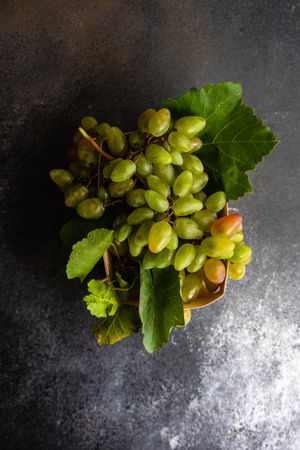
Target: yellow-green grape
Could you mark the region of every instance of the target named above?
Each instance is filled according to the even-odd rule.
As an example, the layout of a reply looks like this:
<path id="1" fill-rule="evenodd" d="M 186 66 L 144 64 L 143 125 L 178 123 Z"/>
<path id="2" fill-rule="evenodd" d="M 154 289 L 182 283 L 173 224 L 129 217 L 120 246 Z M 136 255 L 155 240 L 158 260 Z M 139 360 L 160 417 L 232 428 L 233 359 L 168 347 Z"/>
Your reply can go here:
<path id="1" fill-rule="evenodd" d="M 172 149 L 170 152 L 170 154 L 172 158 L 172 164 L 180 166 L 183 162 L 183 160 L 182 155 L 180 151 L 176 149 Z"/>
<path id="2" fill-rule="evenodd" d="M 136 170 L 136 166 L 134 162 L 129 159 L 125 159 L 121 161 L 114 167 L 114 168 L 111 175 L 111 180 L 115 182 L 121 182 L 129 179 L 135 174 Z"/>
<path id="3" fill-rule="evenodd" d="M 228 239 L 221 236 L 216 235 L 214 236 L 205 238 L 201 243 L 201 249 L 203 253 L 212 258 L 217 258 L 224 259 L 224 255 L 227 255 L 227 258 L 230 258 L 229 254 L 233 255 L 235 244 Z"/>
<path id="4" fill-rule="evenodd" d="M 131 213 L 129 215 L 127 218 L 127 223 L 130 225 L 138 225 L 144 222 L 150 221 L 154 218 L 154 214 L 153 210 L 147 207 L 141 207 L 136 209 Z"/>
<path id="5" fill-rule="evenodd" d="M 176 250 L 178 247 L 178 242 L 179 244 L 178 237 L 176 232 L 173 227 L 172 230 L 172 234 L 169 242 L 166 247 L 167 248 L 171 250 Z"/>
<path id="6" fill-rule="evenodd" d="M 127 193 L 131 191 L 134 188 L 135 184 L 134 179 L 130 179 L 125 181 L 116 183 L 115 182 L 111 182 L 108 186 L 108 192 L 110 196 L 116 198 L 120 198 L 125 197 Z"/>
<path id="7" fill-rule="evenodd" d="M 148 124 L 151 117 L 155 114 L 156 110 L 152 108 L 148 108 L 141 114 L 138 120 L 138 126 L 139 130 L 143 133 L 148 133 Z"/>
<path id="8" fill-rule="evenodd" d="M 130 146 L 134 148 L 138 148 L 143 146 L 145 142 L 145 140 L 144 135 L 139 132 L 134 132 L 130 134 L 128 141 Z"/>
<path id="9" fill-rule="evenodd" d="M 184 197 L 188 194 L 190 193 L 193 183 L 193 177 L 192 172 L 188 170 L 184 170 L 181 174 L 177 176 L 174 182 L 173 186 L 173 190 L 174 194 L 180 197 Z"/>
<path id="10" fill-rule="evenodd" d="M 100 141 L 106 140 L 108 136 L 108 132 L 111 127 L 110 124 L 106 123 L 101 123 L 96 127 L 94 131 L 98 136 Z"/>
<path id="11" fill-rule="evenodd" d="M 145 190 L 143 189 L 132 189 L 126 196 L 126 201 L 128 205 L 135 208 L 143 206 L 146 204 L 145 194 Z"/>
<path id="12" fill-rule="evenodd" d="M 173 264 L 174 262 L 175 251 L 167 248 L 164 248 L 161 252 L 154 254 L 155 267 L 159 269 L 162 269 L 167 267 Z"/>
<path id="13" fill-rule="evenodd" d="M 169 110 L 165 108 L 162 108 L 150 117 L 148 124 L 148 129 L 149 133 L 156 137 L 157 137 L 161 136 L 167 132 L 170 126 L 171 119 L 171 115 Z"/>
<path id="14" fill-rule="evenodd" d="M 138 257 L 142 252 L 143 251 L 143 247 L 137 246 L 135 243 L 135 233 L 131 233 L 131 234 L 128 239 L 128 245 L 130 254 L 134 257 Z"/>
<path id="15" fill-rule="evenodd" d="M 175 131 L 175 132 L 170 133 L 168 137 L 168 142 L 173 150 L 174 149 L 178 150 L 180 152 L 189 152 L 190 150 L 191 144 L 189 139 L 183 134 Z"/>
<path id="16" fill-rule="evenodd" d="M 196 253 L 195 257 L 192 262 L 191 262 L 187 268 L 187 271 L 190 273 L 194 273 L 201 269 L 203 266 L 205 262 L 207 257 L 206 256 L 202 251 L 200 246 L 196 244 L 195 249 Z"/>
<path id="17" fill-rule="evenodd" d="M 199 192 L 193 193 L 193 197 L 199 200 L 204 204 L 207 198 L 207 196 L 205 192 L 201 191 Z M 204 173 L 200 175 L 198 176 L 204 175 Z M 193 186 L 192 189 L 193 191 Z M 194 184 L 193 185 L 194 187 Z"/>
<path id="18" fill-rule="evenodd" d="M 205 203 L 206 208 L 211 211 L 211 212 L 216 213 L 222 210 L 224 207 L 226 203 L 226 196 L 224 192 L 222 191 L 218 191 L 208 197 Z"/>
<path id="19" fill-rule="evenodd" d="M 204 172 L 200 174 L 194 174 L 193 172 L 193 184 L 191 189 L 191 193 L 194 194 L 198 193 L 200 191 L 205 187 L 208 182 L 208 175 Z M 207 197 L 205 193 L 203 193 L 205 197 L 205 201 Z"/>
<path id="20" fill-rule="evenodd" d="M 110 198 L 110 197 L 107 192 L 105 188 L 102 186 L 98 189 L 97 196 L 101 201 L 105 202 L 109 200 Z"/>
<path id="21" fill-rule="evenodd" d="M 198 240 L 202 238 L 204 234 L 202 230 L 201 230 L 196 222 L 189 218 L 180 218 L 175 221 L 175 223 L 174 228 L 179 238 L 184 239 L 196 239 Z"/>
<path id="22" fill-rule="evenodd" d="M 207 259 L 204 265 L 204 273 L 207 279 L 214 284 L 219 284 L 223 282 L 225 278 L 226 274 L 226 269 L 224 264 L 221 260 L 213 258 L 209 259 Z"/>
<path id="23" fill-rule="evenodd" d="M 75 207 L 81 202 L 87 198 L 89 193 L 88 189 L 80 184 L 76 184 L 78 185 L 70 186 L 67 190 L 65 196 L 65 205 L 68 207 Z"/>
<path id="24" fill-rule="evenodd" d="M 164 165 L 160 164 L 155 164 L 153 167 L 153 173 L 170 186 L 173 186 L 174 180 L 175 182 L 176 174 L 173 165 L 171 164 Z"/>
<path id="25" fill-rule="evenodd" d="M 202 202 L 196 199 L 187 197 L 181 197 L 183 198 L 176 199 L 173 203 L 172 207 L 174 212 L 176 216 L 186 216 L 195 213 L 196 211 L 200 211 L 203 207 L 203 206 Z"/>
<path id="26" fill-rule="evenodd" d="M 235 245 L 234 252 L 231 258 L 230 259 L 231 262 L 243 262 L 251 260 L 252 252 L 252 251 L 251 247 L 248 246 L 243 243 L 236 243 Z"/>
<path id="27" fill-rule="evenodd" d="M 181 288 L 181 294 L 183 301 L 183 302 L 187 303 L 191 302 L 196 299 L 199 295 L 203 286 L 203 277 L 199 274 L 189 274 L 184 277 L 183 282 Z"/>
<path id="28" fill-rule="evenodd" d="M 78 144 L 77 151 L 77 155 L 80 162 L 83 166 L 88 168 L 95 167 L 97 166 L 98 162 L 99 155 L 89 143 L 83 140 Z"/>
<path id="29" fill-rule="evenodd" d="M 161 145 L 155 144 L 150 144 L 146 149 L 146 157 L 151 163 L 155 164 L 159 164 L 166 165 L 171 163 L 172 162 L 172 158 L 169 152 L 162 147 Z"/>
<path id="30" fill-rule="evenodd" d="M 115 229 L 119 228 L 123 225 L 127 223 L 127 215 L 124 213 L 122 213 L 115 218 L 113 222 L 113 228 Z"/>
<path id="31" fill-rule="evenodd" d="M 83 138 L 82 135 L 79 130 L 76 130 L 73 136 L 73 139 L 72 140 L 74 145 L 77 146 L 82 139 Z"/>
<path id="32" fill-rule="evenodd" d="M 153 171 L 153 166 L 151 162 L 147 160 L 146 156 L 142 154 L 140 155 L 135 156 L 133 160 L 136 165 L 136 170 L 138 174 L 144 177 L 146 177 L 152 173 Z"/>
<path id="33" fill-rule="evenodd" d="M 186 243 L 179 247 L 176 253 L 174 262 L 174 266 L 175 270 L 180 271 L 184 269 L 189 266 L 194 259 L 196 255 L 196 251 L 194 245 L 189 243 Z"/>
<path id="34" fill-rule="evenodd" d="M 195 152 L 200 149 L 203 145 L 203 141 L 199 138 L 196 136 L 195 136 L 190 139 L 190 148 L 189 152 L 191 153 Z"/>
<path id="35" fill-rule="evenodd" d="M 229 262 L 228 267 L 228 273 L 229 277 L 235 280 L 238 280 L 244 277 L 246 270 L 245 263 L 241 262 Z"/>
<path id="36" fill-rule="evenodd" d="M 186 326 L 190 323 L 191 319 L 191 310 L 189 309 L 185 309 L 184 312 L 184 326 Z"/>
<path id="37" fill-rule="evenodd" d="M 151 269 L 155 267 L 155 258 L 156 254 L 154 254 L 147 249 L 146 250 L 143 257 L 142 265 L 144 269 Z"/>
<path id="38" fill-rule="evenodd" d="M 145 193 L 145 198 L 148 205 L 152 210 L 161 213 L 166 211 L 169 207 L 169 203 L 167 199 L 162 195 L 155 191 L 151 190 L 146 190 Z"/>
<path id="39" fill-rule="evenodd" d="M 94 117 L 90 116 L 86 116 L 82 118 L 81 123 L 81 127 L 86 131 L 87 131 L 96 127 L 97 125 L 97 121 Z"/>
<path id="40" fill-rule="evenodd" d="M 192 218 L 199 226 L 204 232 L 209 233 L 211 225 L 214 223 L 215 219 L 213 215 L 210 211 L 205 209 L 200 211 L 193 214 Z"/>
<path id="41" fill-rule="evenodd" d="M 71 185 L 73 181 L 74 178 L 71 172 L 61 169 L 52 169 L 49 173 L 49 175 L 53 182 L 60 187 L 65 188 Z"/>
<path id="42" fill-rule="evenodd" d="M 128 145 L 126 137 L 124 133 L 117 127 L 111 127 L 108 131 L 107 135 L 107 139 L 108 145 L 110 152 L 113 156 L 124 156 L 128 147 Z"/>
<path id="43" fill-rule="evenodd" d="M 181 166 L 182 169 L 191 171 L 194 174 L 202 174 L 204 169 L 203 165 L 199 158 L 196 156 L 188 153 L 182 155 L 183 160 L 183 164 Z"/>
<path id="44" fill-rule="evenodd" d="M 153 223 L 154 222 L 150 221 L 148 222 L 142 223 L 138 228 L 135 234 L 134 240 L 134 244 L 138 247 L 143 247 L 147 245 L 148 245 L 149 233 Z"/>
<path id="45" fill-rule="evenodd" d="M 68 169 L 72 174 L 75 178 L 79 178 L 80 176 L 80 172 L 82 167 L 79 161 L 74 161 L 69 164 Z M 88 173 L 90 173 L 89 169 L 84 168 L 86 169 Z"/>
<path id="46" fill-rule="evenodd" d="M 170 241 L 172 234 L 172 228 L 170 224 L 167 222 L 161 221 L 153 224 L 150 230 L 149 237 L 149 243 L 148 241 L 149 250 L 153 253 L 158 253 L 164 249 L 168 244 Z"/>
<path id="47" fill-rule="evenodd" d="M 156 222 L 168 220 L 169 215 L 168 212 L 164 212 L 162 213 L 155 213 L 154 220 Z"/>
<path id="48" fill-rule="evenodd" d="M 119 228 L 117 238 L 119 242 L 123 242 L 127 240 L 130 235 L 133 229 L 133 226 L 126 223 L 125 223 Z"/>
<path id="49" fill-rule="evenodd" d="M 117 164 L 123 160 L 122 158 L 116 158 L 116 159 L 109 161 L 103 168 L 103 174 L 104 178 L 109 179 L 111 178 L 111 175 L 114 169 L 117 165 Z"/>
<path id="50" fill-rule="evenodd" d="M 239 243 L 243 241 L 244 240 L 244 236 L 242 231 L 237 231 L 229 238 L 232 242 L 237 243 Z"/>
<path id="51" fill-rule="evenodd" d="M 78 215 L 83 218 L 86 219 L 96 219 L 100 218 L 103 214 L 105 210 L 104 206 L 102 201 L 97 198 L 89 198 L 84 200 L 78 204 L 76 210 Z"/>
<path id="52" fill-rule="evenodd" d="M 157 192 L 166 197 L 168 197 L 171 193 L 170 186 L 158 177 L 156 175 L 150 174 L 147 178 L 147 183 L 150 189 Z"/>
<path id="53" fill-rule="evenodd" d="M 200 132 L 205 126 L 206 122 L 204 118 L 196 116 L 185 116 L 187 117 L 183 117 L 176 121 L 175 126 L 176 130 L 182 133 L 189 138 L 191 138 Z"/>

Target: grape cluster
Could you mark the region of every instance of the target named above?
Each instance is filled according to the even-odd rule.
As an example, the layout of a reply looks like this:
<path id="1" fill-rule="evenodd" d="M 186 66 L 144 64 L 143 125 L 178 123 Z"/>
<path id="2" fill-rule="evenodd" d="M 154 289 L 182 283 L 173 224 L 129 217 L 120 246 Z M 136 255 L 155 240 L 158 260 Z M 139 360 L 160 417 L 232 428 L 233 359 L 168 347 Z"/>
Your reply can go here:
<path id="1" fill-rule="evenodd" d="M 74 147 L 69 151 L 71 159 L 68 169 L 52 169 L 49 175 L 64 193 L 66 206 L 75 209 L 83 219 L 99 219 L 107 207 L 113 208 L 119 212 L 114 222 L 114 242 L 110 251 L 125 261 L 129 258 L 141 262 L 144 269 L 163 268 L 173 265 L 180 274 L 182 299 L 190 303 L 202 293 L 215 292 L 226 277 L 226 266 L 224 261 L 228 261 L 228 275 L 237 280 L 245 275 L 245 265 L 251 261 L 251 248 L 243 243 L 242 218 L 238 213 L 217 218 L 226 205 L 226 194 L 220 190 L 209 196 L 203 190 L 209 181 L 200 158 L 193 154 L 204 145 L 198 135 L 205 126 L 205 118 L 187 115 L 174 122 L 168 109 L 164 108 L 157 110 L 150 108 L 142 113 L 138 120 L 138 131 L 124 133 L 117 127 L 104 123 L 98 124 L 95 118 L 89 116 L 82 119 L 81 126 L 73 138 Z"/>

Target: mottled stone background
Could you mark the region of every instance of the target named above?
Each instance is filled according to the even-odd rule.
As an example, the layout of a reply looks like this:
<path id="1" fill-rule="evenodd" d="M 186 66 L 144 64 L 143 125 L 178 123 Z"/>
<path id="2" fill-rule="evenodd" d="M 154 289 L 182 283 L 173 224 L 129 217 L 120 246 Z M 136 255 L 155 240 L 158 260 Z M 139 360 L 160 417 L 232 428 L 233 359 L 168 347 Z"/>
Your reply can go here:
<path id="1" fill-rule="evenodd" d="M 255 449 L 300 450 L 299 221 L 299 170 L 300 2 L 295 0 L 223 0 L 154 0 L 148 1 L 94 0 L 2 0 L 0 4 L 1 22 L 1 160 L 1 343 L 1 449 L 86 450 L 250 450 Z M 82 116 L 91 112 L 101 119 L 131 129 L 142 110 L 168 97 L 175 97 L 191 87 L 222 80 L 241 81 L 244 88 L 244 98 L 276 133 L 282 144 L 265 160 L 251 177 L 256 193 L 230 205 L 244 215 L 247 240 L 254 249 L 255 257 L 244 280 L 238 283 L 230 282 L 225 298 L 208 308 L 194 313 L 189 329 L 173 331 L 170 343 L 153 355 L 145 354 L 138 334 L 111 348 L 98 348 L 90 330 L 93 320 L 81 301 L 83 289 L 78 282 L 68 282 L 59 267 L 59 228 L 68 218 L 60 195 L 48 181 L 48 168 L 62 164 L 62 154 Z"/>

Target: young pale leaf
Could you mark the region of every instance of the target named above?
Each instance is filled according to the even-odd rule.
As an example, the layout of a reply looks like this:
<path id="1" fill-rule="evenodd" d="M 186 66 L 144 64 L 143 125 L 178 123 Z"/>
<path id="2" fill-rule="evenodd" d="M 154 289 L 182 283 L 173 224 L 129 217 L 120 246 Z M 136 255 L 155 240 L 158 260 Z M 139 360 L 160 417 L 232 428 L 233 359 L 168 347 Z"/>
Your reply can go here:
<path id="1" fill-rule="evenodd" d="M 83 299 L 86 303 L 87 307 L 91 314 L 99 318 L 102 317 L 113 316 L 116 312 L 119 305 L 117 297 L 113 291 L 102 281 L 93 279 L 89 281 L 88 286 L 88 290 L 90 294 L 84 297 Z"/>
<path id="2" fill-rule="evenodd" d="M 240 85 L 236 83 L 220 83 L 213 85 L 209 85 L 199 90 L 194 88 L 189 91 L 177 100 L 169 100 L 162 105 L 169 108 L 176 117 L 187 115 L 198 115 L 206 118 L 206 126 L 199 135 L 205 145 L 196 153 L 202 161 L 209 176 L 208 191 L 213 192 L 219 190 L 225 190 L 227 200 L 236 199 L 253 190 L 248 178 L 245 172 L 251 170 L 277 145 L 278 141 L 271 131 L 254 115 L 254 110 L 241 104 L 241 98 L 242 90 Z"/>
<path id="3" fill-rule="evenodd" d="M 122 278 L 121 274 L 117 272 L 116 273 L 116 278 L 120 288 L 126 288 L 128 286 L 128 282 Z"/>
<path id="4" fill-rule="evenodd" d="M 125 305 L 121 305 L 118 309 L 115 315 L 100 319 L 95 325 L 93 331 L 97 339 L 99 345 L 111 345 L 131 335 L 139 330 L 140 326 L 140 321 L 138 311 L 138 309 L 133 306 Z"/>
<path id="5" fill-rule="evenodd" d="M 144 337 L 143 342 L 145 347 L 148 352 L 153 352 L 159 348 L 168 341 L 169 335 L 172 328 L 179 325 L 184 325 L 183 306 L 182 300 L 180 294 L 180 290 L 178 274 L 172 267 L 164 269 L 158 269 L 146 270 L 141 267 L 140 276 L 140 284 L 141 282 L 139 311 L 143 326 L 143 333 Z"/>
<path id="6" fill-rule="evenodd" d="M 91 231 L 87 236 L 87 237 L 73 245 L 71 254 L 67 266 L 67 278 L 72 279 L 78 277 L 82 282 L 113 242 L 113 231 L 102 228 Z"/>

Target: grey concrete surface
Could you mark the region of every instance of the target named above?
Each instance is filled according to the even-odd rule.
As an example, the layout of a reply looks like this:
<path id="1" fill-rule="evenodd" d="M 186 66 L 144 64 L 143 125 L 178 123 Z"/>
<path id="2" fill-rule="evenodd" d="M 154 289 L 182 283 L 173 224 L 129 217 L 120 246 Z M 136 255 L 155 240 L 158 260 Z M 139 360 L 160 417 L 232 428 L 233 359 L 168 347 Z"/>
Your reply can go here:
<path id="1" fill-rule="evenodd" d="M 0 4 L 1 24 L 1 146 L 0 150 L 1 248 L 1 414 L 0 441 L 2 449 L 55 450 L 257 450 L 300 450 L 299 223 L 299 93 L 300 2 L 294 0 L 220 1 L 214 0 L 154 1 L 2 0 Z M 58 194 L 48 181 L 47 170 L 61 164 L 63 152 L 80 118 L 88 113 L 130 129 L 143 109 L 169 97 L 176 97 L 191 87 L 223 80 L 241 81 L 244 88 L 244 102 L 253 106 L 282 142 L 251 176 L 256 193 L 230 205 L 244 215 L 247 240 L 256 253 L 246 276 L 240 283 L 229 282 L 226 297 L 210 307 L 194 313 L 190 327 L 173 333 L 169 344 L 152 356 L 144 352 L 139 334 L 109 348 L 98 348 L 90 330 L 93 321 L 81 301 L 83 289 L 77 282 L 68 282 L 59 267 L 59 228 L 69 217 Z"/>

